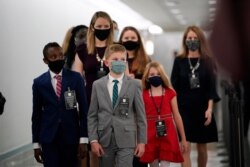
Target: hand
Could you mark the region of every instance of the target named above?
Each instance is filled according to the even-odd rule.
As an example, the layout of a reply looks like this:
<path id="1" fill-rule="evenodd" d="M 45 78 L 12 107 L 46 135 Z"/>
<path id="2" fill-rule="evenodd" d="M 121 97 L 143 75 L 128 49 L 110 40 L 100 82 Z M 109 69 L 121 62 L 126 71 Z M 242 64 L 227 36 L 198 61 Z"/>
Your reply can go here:
<path id="1" fill-rule="evenodd" d="M 81 143 L 80 145 L 79 143 L 79 149 L 78 147 L 79 154 L 79 158 L 81 159 L 85 159 L 83 158 L 87 157 L 88 151 L 87 144 L 83 143 Z"/>
<path id="2" fill-rule="evenodd" d="M 206 113 L 205 111 L 205 116 L 206 120 L 204 124 L 206 126 L 207 126 L 211 123 L 212 115 L 212 110 L 211 109 L 207 109 Z"/>
<path id="3" fill-rule="evenodd" d="M 144 154 L 145 150 L 145 144 L 143 143 L 139 143 L 136 147 L 135 152 L 134 150 L 134 155 L 138 157 L 140 157 Z"/>
<path id="4" fill-rule="evenodd" d="M 183 140 L 181 141 L 180 150 L 183 154 L 184 153 L 188 151 L 188 144 L 186 140 Z"/>
<path id="5" fill-rule="evenodd" d="M 97 142 L 93 142 L 92 144 L 91 142 L 91 151 L 96 155 L 99 157 L 101 157 L 104 153 L 104 151 L 101 145 Z"/>
<path id="6" fill-rule="evenodd" d="M 34 156 L 37 162 L 39 163 L 43 163 L 42 152 L 41 148 L 36 148 L 38 149 L 34 149 Z"/>
<path id="7" fill-rule="evenodd" d="M 129 73 L 128 76 L 133 79 L 135 78 L 135 75 L 133 73 Z"/>

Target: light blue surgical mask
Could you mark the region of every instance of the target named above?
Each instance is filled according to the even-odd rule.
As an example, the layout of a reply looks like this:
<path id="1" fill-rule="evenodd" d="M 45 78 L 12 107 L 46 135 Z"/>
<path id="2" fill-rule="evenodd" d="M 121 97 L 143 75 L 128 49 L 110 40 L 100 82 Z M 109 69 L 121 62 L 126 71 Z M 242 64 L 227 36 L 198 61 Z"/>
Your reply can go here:
<path id="1" fill-rule="evenodd" d="M 111 64 L 111 71 L 115 73 L 115 74 L 119 74 L 123 73 L 126 69 L 126 62 L 122 61 L 112 61 Z"/>

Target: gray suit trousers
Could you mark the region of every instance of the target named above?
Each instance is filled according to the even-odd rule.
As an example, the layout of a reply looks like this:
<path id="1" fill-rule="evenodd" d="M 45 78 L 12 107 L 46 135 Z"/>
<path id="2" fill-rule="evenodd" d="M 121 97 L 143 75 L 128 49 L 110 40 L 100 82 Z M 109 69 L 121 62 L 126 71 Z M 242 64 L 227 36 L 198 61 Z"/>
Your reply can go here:
<path id="1" fill-rule="evenodd" d="M 99 160 L 99 166 L 102 167 L 133 167 L 133 160 L 134 154 L 133 156 L 134 150 L 134 148 L 118 148 L 118 146 L 117 146 L 114 133 L 112 133 L 111 138 L 110 146 L 102 148 L 104 149 L 104 155 L 101 156 Z"/>

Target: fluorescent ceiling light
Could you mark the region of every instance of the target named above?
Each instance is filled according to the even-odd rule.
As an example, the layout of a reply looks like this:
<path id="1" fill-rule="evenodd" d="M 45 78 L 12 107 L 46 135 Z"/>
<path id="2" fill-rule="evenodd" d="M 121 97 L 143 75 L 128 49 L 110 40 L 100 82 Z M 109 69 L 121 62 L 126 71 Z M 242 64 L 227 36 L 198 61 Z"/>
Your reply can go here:
<path id="1" fill-rule="evenodd" d="M 148 31 L 152 34 L 160 34 L 164 31 L 163 30 L 160 26 L 156 25 L 151 25 L 150 27 L 149 25 Z"/>
<path id="2" fill-rule="evenodd" d="M 213 5 L 216 4 L 216 0 L 209 0 L 208 3 L 209 5 Z"/>
<path id="3" fill-rule="evenodd" d="M 214 7 L 212 7 L 210 8 L 209 9 L 210 12 L 215 12 L 216 10 L 216 8 Z"/>
<path id="4" fill-rule="evenodd" d="M 167 1 L 166 3 L 165 1 L 166 6 L 172 7 L 176 6 L 176 2 Z"/>
<path id="5" fill-rule="evenodd" d="M 174 14 L 179 14 L 180 12 L 180 10 L 175 8 L 173 9 L 171 9 L 170 12 Z"/>
<path id="6" fill-rule="evenodd" d="M 151 56 L 152 55 L 154 54 L 154 44 L 151 40 L 147 40 L 145 44 L 145 48 L 147 55 Z"/>

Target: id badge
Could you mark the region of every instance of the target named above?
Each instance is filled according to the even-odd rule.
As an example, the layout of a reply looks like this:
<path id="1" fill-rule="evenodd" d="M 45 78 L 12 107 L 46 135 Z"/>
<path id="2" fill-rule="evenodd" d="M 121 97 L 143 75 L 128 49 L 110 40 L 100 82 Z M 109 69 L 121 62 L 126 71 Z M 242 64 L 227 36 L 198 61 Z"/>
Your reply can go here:
<path id="1" fill-rule="evenodd" d="M 129 106 L 129 98 L 125 97 L 122 97 L 120 100 L 119 104 L 118 108 L 119 106 L 119 111 L 120 117 L 125 118 L 129 117 L 128 116 Z"/>
<path id="2" fill-rule="evenodd" d="M 67 89 L 69 90 L 64 92 L 65 104 L 67 110 L 69 110 L 77 108 L 77 104 L 75 91 L 74 90 L 70 90 L 70 88 Z"/>
<path id="3" fill-rule="evenodd" d="M 98 72 L 97 70 L 97 78 L 100 78 L 106 75 L 107 74 L 103 67 L 102 66 L 99 70 Z"/>
<path id="4" fill-rule="evenodd" d="M 201 87 L 200 86 L 199 76 L 198 73 L 193 73 L 189 74 L 190 89 L 193 89 Z"/>
<path id="5" fill-rule="evenodd" d="M 165 121 L 163 120 L 160 120 L 156 121 L 156 133 L 157 137 L 163 137 L 167 135 L 167 128 L 165 124 Z"/>

